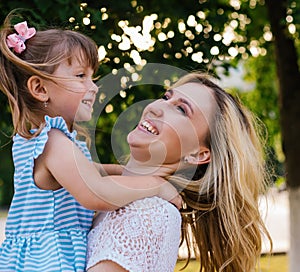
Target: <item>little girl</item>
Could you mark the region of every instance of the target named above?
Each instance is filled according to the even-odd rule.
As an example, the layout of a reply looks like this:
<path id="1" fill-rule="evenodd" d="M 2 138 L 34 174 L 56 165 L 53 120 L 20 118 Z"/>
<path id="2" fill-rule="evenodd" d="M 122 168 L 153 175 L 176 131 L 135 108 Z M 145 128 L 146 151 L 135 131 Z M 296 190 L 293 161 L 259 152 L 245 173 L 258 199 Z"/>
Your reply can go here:
<path id="1" fill-rule="evenodd" d="M 90 119 L 93 105 L 98 88 L 92 81 L 92 76 L 98 67 L 97 48 L 94 42 L 87 37 L 75 31 L 54 29 L 37 31 L 23 22 L 14 25 L 14 30 L 10 25 L 11 16 L 8 16 L 0 33 L 0 88 L 7 97 L 10 105 L 15 133 L 13 147 L 13 158 L 15 170 L 14 179 L 15 192 L 8 215 L 6 229 L 6 238 L 0 249 L 0 271 L 48 271 L 85 271 L 87 234 L 92 224 L 94 210 L 112 210 L 138 199 L 156 195 L 168 200 L 174 198 L 172 202 L 179 207 L 180 200 L 174 187 L 159 177 L 144 177 L 144 183 L 137 177 L 101 177 L 99 171 L 91 161 L 91 157 L 85 143 L 76 139 L 77 134 L 83 135 L 82 129 L 74 130 L 74 121 L 86 121 Z"/>

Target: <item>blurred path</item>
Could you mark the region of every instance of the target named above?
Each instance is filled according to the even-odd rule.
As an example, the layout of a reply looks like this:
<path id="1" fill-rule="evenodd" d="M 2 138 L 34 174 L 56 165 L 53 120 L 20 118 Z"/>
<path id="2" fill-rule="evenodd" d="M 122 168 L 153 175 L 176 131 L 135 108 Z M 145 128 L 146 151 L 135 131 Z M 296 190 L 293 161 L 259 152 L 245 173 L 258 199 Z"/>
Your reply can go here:
<path id="1" fill-rule="evenodd" d="M 0 243 L 2 243 L 2 240 L 3 242 L 5 236 L 4 234 L 5 230 L 5 226 L 6 218 L 2 217 L 0 217 Z"/>
<path id="2" fill-rule="evenodd" d="M 262 199 L 260 205 L 261 213 L 264 221 L 268 229 L 273 240 L 273 253 L 285 253 L 289 251 L 289 241 L 290 237 L 289 228 L 289 203 L 288 194 L 287 190 L 279 191 L 276 187 L 269 190 L 267 197 L 267 201 Z M 264 243 L 262 252 L 267 254 L 268 249 Z"/>

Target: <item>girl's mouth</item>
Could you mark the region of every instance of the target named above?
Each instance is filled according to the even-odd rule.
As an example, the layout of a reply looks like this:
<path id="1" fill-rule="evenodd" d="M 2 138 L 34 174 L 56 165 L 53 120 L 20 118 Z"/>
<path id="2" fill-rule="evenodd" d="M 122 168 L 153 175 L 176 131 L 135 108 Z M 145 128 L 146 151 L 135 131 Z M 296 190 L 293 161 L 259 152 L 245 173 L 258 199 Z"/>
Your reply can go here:
<path id="1" fill-rule="evenodd" d="M 82 103 L 87 105 L 92 106 L 92 101 L 90 100 L 82 100 Z"/>

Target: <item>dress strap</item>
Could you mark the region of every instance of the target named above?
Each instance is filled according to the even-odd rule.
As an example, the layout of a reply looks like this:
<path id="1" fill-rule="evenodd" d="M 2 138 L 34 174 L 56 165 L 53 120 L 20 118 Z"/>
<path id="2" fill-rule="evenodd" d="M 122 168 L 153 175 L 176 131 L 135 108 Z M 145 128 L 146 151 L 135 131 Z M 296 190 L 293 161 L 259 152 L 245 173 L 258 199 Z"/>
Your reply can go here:
<path id="1" fill-rule="evenodd" d="M 36 136 L 35 143 L 34 154 L 33 155 L 35 160 L 43 151 L 45 146 L 45 145 L 48 140 L 48 132 L 53 128 L 61 130 L 70 140 L 75 141 L 77 133 L 76 129 L 75 131 L 70 132 L 65 121 L 62 117 L 58 116 L 53 118 L 46 115 L 45 118 L 45 126 L 42 130 L 40 134 Z"/>

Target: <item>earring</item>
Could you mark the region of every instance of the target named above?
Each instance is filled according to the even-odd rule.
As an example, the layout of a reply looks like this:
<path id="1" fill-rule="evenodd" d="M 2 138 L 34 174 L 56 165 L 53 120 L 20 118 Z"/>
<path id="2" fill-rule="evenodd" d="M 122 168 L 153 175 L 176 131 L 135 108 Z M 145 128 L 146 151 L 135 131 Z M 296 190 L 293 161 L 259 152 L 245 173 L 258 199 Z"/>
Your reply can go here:
<path id="1" fill-rule="evenodd" d="M 44 108 L 47 108 L 48 106 L 48 101 L 44 101 L 43 104 L 44 104 Z"/>
<path id="2" fill-rule="evenodd" d="M 184 160 L 184 164 L 188 164 L 188 158 L 186 157 L 185 156 L 183 162 Z"/>

